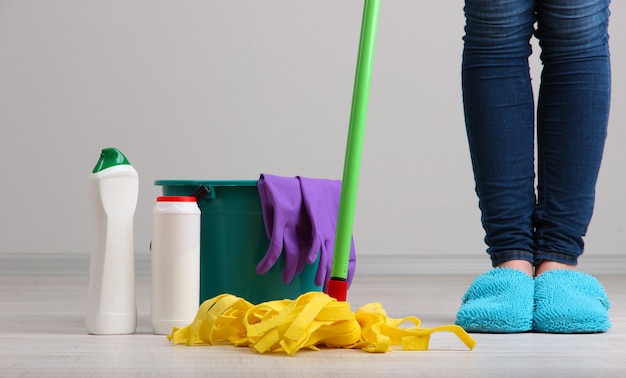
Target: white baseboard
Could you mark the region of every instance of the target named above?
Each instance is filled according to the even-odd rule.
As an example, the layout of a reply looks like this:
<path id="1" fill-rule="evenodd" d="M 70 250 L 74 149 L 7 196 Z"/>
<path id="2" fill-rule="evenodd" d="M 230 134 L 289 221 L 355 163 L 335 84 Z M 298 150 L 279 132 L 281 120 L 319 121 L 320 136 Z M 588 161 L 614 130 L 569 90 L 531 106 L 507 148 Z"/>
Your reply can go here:
<path id="1" fill-rule="evenodd" d="M 425 256 L 405 255 L 392 255 L 388 256 L 374 255 L 359 255 L 357 259 L 357 274 L 362 275 L 477 275 L 491 268 L 490 261 L 487 255 L 466 256 L 462 255 L 429 255 Z M 89 264 L 89 254 L 83 253 L 0 253 L 0 274 L 35 274 L 39 273 L 56 274 L 88 274 Z M 579 262 L 579 270 L 594 275 L 626 275 L 626 254 L 624 255 L 584 255 Z M 137 254 L 135 261 L 136 275 L 148 275 L 150 271 L 150 254 Z"/>
<path id="2" fill-rule="evenodd" d="M 405 255 L 382 256 L 378 255 L 363 255 L 357 257 L 357 274 L 368 275 L 462 275 L 466 274 L 475 275 L 482 273 L 491 268 L 491 263 L 487 254 L 474 256 L 456 255 L 444 255 L 440 256 L 432 255 L 425 256 Z M 578 270 L 594 275 L 626 275 L 626 255 L 585 255 L 579 259 Z"/>

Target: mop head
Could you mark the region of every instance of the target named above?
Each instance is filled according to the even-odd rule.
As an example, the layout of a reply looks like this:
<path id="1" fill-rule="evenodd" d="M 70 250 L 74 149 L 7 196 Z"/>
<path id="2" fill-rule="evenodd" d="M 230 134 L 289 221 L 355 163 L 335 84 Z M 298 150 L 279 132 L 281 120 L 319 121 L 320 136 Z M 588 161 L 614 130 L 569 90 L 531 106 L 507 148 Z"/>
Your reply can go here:
<path id="1" fill-rule="evenodd" d="M 469 332 L 500 333 L 511 333 L 532 331 L 533 322 L 533 309 L 534 283 L 533 278 L 523 272 L 509 268 L 496 268 L 478 276 L 468 289 L 462 300 L 462 304 L 457 314 L 456 324 L 462 327 Z"/>
<path id="2" fill-rule="evenodd" d="M 453 325 L 442 326 L 429 329 L 419 328 L 420 320 L 415 317 L 396 319 L 388 318 L 380 303 L 371 303 L 360 308 L 354 313 L 347 302 L 341 302 L 321 292 L 311 292 L 302 295 L 294 300 L 277 300 L 254 305 L 241 298 L 228 294 L 219 295 L 202 303 L 193 322 L 184 328 L 174 328 L 171 334 L 166 337 L 175 344 L 198 345 L 208 345 L 227 342 L 237 346 L 247 346 L 260 353 L 273 352 L 283 352 L 291 356 L 301 349 L 319 350 L 318 347 L 359 349 L 369 352 L 386 352 L 392 350 L 394 346 L 401 346 L 403 350 L 428 350 L 430 335 L 439 331 L 453 332 L 471 351 L 476 343 L 461 327 Z M 413 327 L 399 327 L 405 323 L 412 323 Z"/>
<path id="3" fill-rule="evenodd" d="M 598 280 L 590 275 L 576 271 L 566 270 L 552 270 L 537 276 L 535 280 L 535 302 L 534 329 L 539 332 L 554 333 L 597 333 L 607 331 L 611 326 L 608 314 L 610 303 L 604 289 Z"/>

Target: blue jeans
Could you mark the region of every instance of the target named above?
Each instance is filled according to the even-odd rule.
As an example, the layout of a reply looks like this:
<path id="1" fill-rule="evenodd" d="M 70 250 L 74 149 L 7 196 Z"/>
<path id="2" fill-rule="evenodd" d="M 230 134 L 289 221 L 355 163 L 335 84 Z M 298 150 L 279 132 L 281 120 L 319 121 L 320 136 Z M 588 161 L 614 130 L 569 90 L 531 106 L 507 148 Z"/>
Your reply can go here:
<path id="1" fill-rule="evenodd" d="M 584 248 L 583 239 L 593 212 L 595 189 L 606 137 L 610 98 L 610 64 L 607 32 L 610 0 L 465 0 L 466 22 L 462 68 L 462 83 L 466 128 L 488 252 L 495 267 L 509 260 L 525 260 L 537 265 L 546 260 L 575 265 Z M 543 67 L 536 111 L 537 187 L 535 192 L 535 108 L 528 59 L 531 53 L 530 37 L 538 37 Z"/>

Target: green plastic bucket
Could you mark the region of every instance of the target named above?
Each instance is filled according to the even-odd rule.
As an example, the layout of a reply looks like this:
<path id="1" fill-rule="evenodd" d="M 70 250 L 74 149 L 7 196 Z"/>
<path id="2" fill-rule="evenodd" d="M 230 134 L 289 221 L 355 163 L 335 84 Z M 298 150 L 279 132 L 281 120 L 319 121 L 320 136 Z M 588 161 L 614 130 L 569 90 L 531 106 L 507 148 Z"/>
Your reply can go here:
<path id="1" fill-rule="evenodd" d="M 286 284 L 281 280 L 284 266 L 284 256 L 280 257 L 276 264 L 267 273 L 260 275 L 256 273 L 256 266 L 264 256 L 270 243 L 265 230 L 256 180 L 199 181 L 181 180 L 156 180 L 155 185 L 162 186 L 163 195 L 190 195 L 202 186 L 209 188 L 209 194 L 198 203 L 201 211 L 200 303 L 207 299 L 226 293 L 241 297 L 254 304 L 277 299 L 294 299 L 307 292 L 323 290 L 320 286 L 315 285 L 314 280 L 317 269 L 317 262 L 311 265 L 306 265 L 301 273 L 295 277 L 291 283 Z"/>

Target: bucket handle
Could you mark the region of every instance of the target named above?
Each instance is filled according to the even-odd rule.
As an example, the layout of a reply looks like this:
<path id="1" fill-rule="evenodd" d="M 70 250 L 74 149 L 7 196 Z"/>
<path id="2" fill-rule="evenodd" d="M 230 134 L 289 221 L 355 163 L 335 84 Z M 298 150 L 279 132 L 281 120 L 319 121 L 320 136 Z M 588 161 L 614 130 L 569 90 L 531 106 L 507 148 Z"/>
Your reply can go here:
<path id="1" fill-rule="evenodd" d="M 196 202 L 199 203 L 208 196 L 210 196 L 209 199 L 215 199 L 215 191 L 211 188 L 204 185 L 202 185 L 190 195 L 196 198 Z"/>

